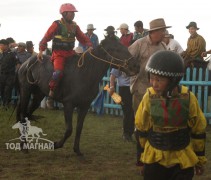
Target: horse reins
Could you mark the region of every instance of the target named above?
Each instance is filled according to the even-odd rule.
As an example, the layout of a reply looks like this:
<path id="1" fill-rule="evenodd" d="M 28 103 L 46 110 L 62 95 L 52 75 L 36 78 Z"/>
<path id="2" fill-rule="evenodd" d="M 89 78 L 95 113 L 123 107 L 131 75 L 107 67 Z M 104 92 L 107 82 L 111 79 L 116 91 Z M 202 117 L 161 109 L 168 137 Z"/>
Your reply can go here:
<path id="1" fill-rule="evenodd" d="M 128 67 L 128 61 L 133 58 L 132 56 L 126 60 L 122 60 L 118 58 L 114 57 L 107 51 L 106 50 L 106 49 L 101 46 L 101 47 L 105 53 L 111 57 L 112 59 L 109 61 L 106 60 L 98 57 L 93 54 L 89 49 L 84 52 L 81 56 L 78 62 L 78 67 L 82 67 L 83 66 L 84 58 L 85 55 L 88 51 L 90 55 L 96 59 L 107 63 L 111 65 L 115 65 L 116 66 L 120 69 L 120 67 L 127 69 Z M 120 65 L 113 62 L 115 60 L 125 63 L 122 65 Z"/>
<path id="2" fill-rule="evenodd" d="M 82 67 L 84 63 L 84 59 L 85 55 L 87 52 L 93 57 L 98 60 L 102 61 L 111 65 L 113 65 L 119 68 L 118 69 L 122 68 L 120 67 L 127 69 L 128 67 L 128 61 L 133 58 L 132 56 L 126 60 L 122 60 L 118 58 L 114 57 L 102 46 L 101 47 L 106 54 L 111 57 L 111 60 L 109 61 L 106 60 L 96 56 L 92 53 L 90 49 L 87 49 L 81 56 L 78 61 L 78 67 Z M 27 72 L 27 81 L 31 84 L 35 84 L 39 81 L 36 80 L 32 82 L 29 78 L 28 75 L 28 74 L 31 69 L 38 61 L 37 59 L 28 69 Z M 114 60 L 118 61 L 123 62 L 123 65 L 117 64 L 113 62 Z"/>
<path id="3" fill-rule="evenodd" d="M 39 81 L 37 80 L 33 81 L 33 82 L 29 80 L 29 76 L 28 78 L 29 74 L 28 76 L 30 69 L 31 71 L 31 69 L 38 61 L 37 59 L 27 70 L 27 75 L 26 75 L 28 83 L 33 84 L 35 84 Z M 28 63 L 27 67 L 29 65 Z"/>

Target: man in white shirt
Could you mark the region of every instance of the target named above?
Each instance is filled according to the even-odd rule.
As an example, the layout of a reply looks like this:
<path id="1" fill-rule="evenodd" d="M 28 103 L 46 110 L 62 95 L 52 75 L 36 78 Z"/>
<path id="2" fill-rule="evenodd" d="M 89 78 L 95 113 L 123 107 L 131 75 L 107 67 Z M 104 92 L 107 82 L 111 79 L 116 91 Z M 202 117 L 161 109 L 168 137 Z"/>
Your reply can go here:
<path id="1" fill-rule="evenodd" d="M 172 37 L 170 33 L 169 35 L 169 33 L 166 29 L 165 34 L 165 38 L 164 36 L 163 41 L 166 45 L 168 50 L 174 51 L 175 52 L 179 54 L 180 54 L 184 51 L 182 47 L 179 43 L 179 42 L 174 39 L 170 38 Z"/>

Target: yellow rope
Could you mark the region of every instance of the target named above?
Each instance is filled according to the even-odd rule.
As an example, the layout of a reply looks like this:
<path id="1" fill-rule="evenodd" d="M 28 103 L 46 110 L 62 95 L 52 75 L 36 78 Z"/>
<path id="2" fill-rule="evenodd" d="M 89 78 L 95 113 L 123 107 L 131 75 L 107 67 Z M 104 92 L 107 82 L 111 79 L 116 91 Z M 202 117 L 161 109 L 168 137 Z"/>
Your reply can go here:
<path id="1" fill-rule="evenodd" d="M 32 84 L 36 84 L 38 81 L 39 80 L 31 81 L 30 82 L 28 75 L 29 77 L 29 72 L 34 65 L 39 61 L 37 59 L 27 70 L 27 76 L 26 74 L 28 83 Z"/>
<path id="2" fill-rule="evenodd" d="M 106 60 L 98 57 L 93 54 L 92 53 L 90 49 L 87 49 L 81 56 L 78 61 L 78 67 L 82 67 L 84 63 L 84 58 L 86 53 L 89 52 L 90 55 L 96 59 L 97 59 L 110 64 L 111 66 L 111 64 L 117 66 L 118 68 L 123 67 L 123 68 L 127 68 L 127 61 L 128 61 L 133 57 L 131 57 L 127 60 L 125 60 L 125 61 L 112 56 L 113 55 L 111 55 L 102 47 L 103 50 L 112 58 L 111 61 L 111 62 L 109 62 Z M 122 65 L 116 64 L 112 62 L 113 59 L 115 59 L 122 62 L 126 62 Z"/>
<path id="3" fill-rule="evenodd" d="M 78 61 L 78 67 L 82 67 L 84 63 L 84 58 L 85 54 L 90 50 L 88 48 L 80 57 Z"/>

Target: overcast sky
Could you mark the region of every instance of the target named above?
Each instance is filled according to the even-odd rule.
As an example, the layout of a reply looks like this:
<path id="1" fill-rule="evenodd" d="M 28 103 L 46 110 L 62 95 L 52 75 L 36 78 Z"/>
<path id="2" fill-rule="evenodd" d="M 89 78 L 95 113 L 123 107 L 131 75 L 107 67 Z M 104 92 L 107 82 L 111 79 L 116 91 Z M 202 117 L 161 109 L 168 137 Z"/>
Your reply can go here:
<path id="1" fill-rule="evenodd" d="M 96 29 L 94 32 L 98 35 L 99 39 L 103 40 L 104 30 L 108 25 L 113 25 L 116 29 L 122 23 L 127 23 L 131 32 L 134 32 L 134 22 L 138 20 L 142 20 L 145 28 L 149 28 L 149 22 L 154 19 L 160 18 L 164 18 L 167 26 L 168 25 L 173 27 L 168 30 L 182 46 L 185 50 L 187 40 L 189 36 L 189 33 L 186 27 L 191 20 L 197 22 L 199 28 L 198 33 L 204 37 L 207 43 L 207 49 L 211 49 L 211 38 L 210 25 L 211 19 L 210 8 L 207 4 L 208 1 L 202 0 L 200 2 L 195 0 L 190 1 L 152 0 L 145 1 L 139 0 L 124 0 L 120 1 L 116 0 L 107 0 L 103 1 L 99 0 L 73 0 L 71 1 L 55 0 L 0 0 L 0 21 L 1 25 L 0 30 L 0 39 L 9 37 L 13 37 L 18 42 L 24 42 L 30 40 L 34 42 L 36 51 L 38 51 L 38 46 L 39 42 L 53 21 L 61 18 L 59 12 L 60 4 L 68 2 L 73 4 L 79 12 L 77 12 L 74 20 L 80 27 L 83 32 L 86 32 L 86 28 L 87 24 L 93 23 Z M 117 36 L 120 36 L 119 31 Z"/>

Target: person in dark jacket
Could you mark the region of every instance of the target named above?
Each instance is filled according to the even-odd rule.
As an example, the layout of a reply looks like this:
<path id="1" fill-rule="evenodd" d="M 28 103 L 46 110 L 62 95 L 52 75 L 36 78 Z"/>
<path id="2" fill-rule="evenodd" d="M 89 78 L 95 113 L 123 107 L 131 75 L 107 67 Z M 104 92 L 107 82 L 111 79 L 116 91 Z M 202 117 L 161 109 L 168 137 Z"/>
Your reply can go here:
<path id="1" fill-rule="evenodd" d="M 0 89 L 2 101 L 5 108 L 8 108 L 11 100 L 12 94 L 12 89 L 14 88 L 15 76 L 15 74 L 18 67 L 19 69 L 20 64 L 19 60 L 15 52 L 12 52 L 10 48 L 9 47 L 9 43 L 7 40 L 3 39 L 1 40 L 0 41 L 0 48 L 2 52 L 2 55 L 0 61 Z"/>

